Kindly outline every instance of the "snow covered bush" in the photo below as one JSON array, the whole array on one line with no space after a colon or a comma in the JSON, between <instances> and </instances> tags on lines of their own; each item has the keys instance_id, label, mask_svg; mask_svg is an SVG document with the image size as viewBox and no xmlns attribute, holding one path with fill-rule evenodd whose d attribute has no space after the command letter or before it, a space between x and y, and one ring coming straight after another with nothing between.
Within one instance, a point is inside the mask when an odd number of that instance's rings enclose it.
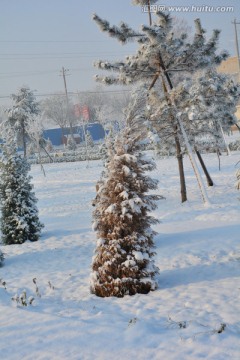
<instances>
[{"instance_id":1,"label":"snow covered bush","mask_svg":"<svg viewBox=\"0 0 240 360\"><path fill-rule=\"evenodd\" d=\"M76 150L77 146L75 141L73 137L71 136L69 136L67 140L67 149L70 150Z\"/></svg>"},{"instance_id":2,"label":"snow covered bush","mask_svg":"<svg viewBox=\"0 0 240 360\"><path fill-rule=\"evenodd\" d=\"M236 141L232 142L229 143L229 147L231 151L239 151L240 149L240 140L237 139Z\"/></svg>"},{"instance_id":3,"label":"snow covered bush","mask_svg":"<svg viewBox=\"0 0 240 360\"><path fill-rule=\"evenodd\" d=\"M90 132L87 130L86 133L86 142L88 147L94 147L94 142Z\"/></svg>"},{"instance_id":4,"label":"snow covered bush","mask_svg":"<svg viewBox=\"0 0 240 360\"><path fill-rule=\"evenodd\" d=\"M46 142L45 148L47 151L48 152L52 152L54 150L53 145L50 139L47 139Z\"/></svg>"},{"instance_id":5,"label":"snow covered bush","mask_svg":"<svg viewBox=\"0 0 240 360\"><path fill-rule=\"evenodd\" d=\"M41 153L41 157L37 156L29 158L28 162L32 164L40 164L38 163L44 164L54 162L58 163L61 162L74 162L79 161L94 160L98 160L102 157L101 156L99 149L99 145L98 147L97 145L92 148L88 148L88 154L86 151L86 147L79 147L74 151L67 150L67 149L63 151L57 151L57 150L51 153L51 157L50 158L48 154Z\"/></svg>"},{"instance_id":6,"label":"snow covered bush","mask_svg":"<svg viewBox=\"0 0 240 360\"><path fill-rule=\"evenodd\" d=\"M189 140L194 148L198 148L202 150L212 149L216 152L229 149L224 135L230 133L232 126L237 123L236 112L236 107L239 99L240 91L240 86L234 83L231 76L218 73L214 67L206 70L198 72L191 77L186 79L178 86L171 91L171 95L174 99L175 104L178 110L188 136Z\"/></svg>"},{"instance_id":7,"label":"snow covered bush","mask_svg":"<svg viewBox=\"0 0 240 360\"><path fill-rule=\"evenodd\" d=\"M157 287L154 277L158 270L153 261L153 237L155 233L150 227L158 221L147 213L156 208L156 202L161 196L145 194L150 190L156 189L158 183L144 173L155 168L155 164L139 151L138 139L130 136L130 129L126 128L122 136L118 136L115 141L114 150L110 146L109 162L106 163L106 169L97 185L98 190L95 203L96 207L93 214L94 220L93 228L97 233L97 246L92 265L91 291L98 296L103 297L113 296L120 297L142 293L146 294Z\"/></svg>"},{"instance_id":8,"label":"snow covered bush","mask_svg":"<svg viewBox=\"0 0 240 360\"><path fill-rule=\"evenodd\" d=\"M27 157L29 157L34 156L37 151L36 144L32 143L31 142L27 148Z\"/></svg>"},{"instance_id":9,"label":"snow covered bush","mask_svg":"<svg viewBox=\"0 0 240 360\"><path fill-rule=\"evenodd\" d=\"M12 297L12 301L15 301L18 305L23 306L27 306L32 305L33 301L34 301L34 297L30 296L31 297L27 298L27 294L26 290L23 290L20 295L16 295Z\"/></svg>"},{"instance_id":10,"label":"snow covered bush","mask_svg":"<svg viewBox=\"0 0 240 360\"><path fill-rule=\"evenodd\" d=\"M22 158L16 151L9 147L5 146L3 152L0 167L1 165L0 189L1 211L1 220L2 242L7 245L12 244L20 244L28 240L33 241L37 241L39 238L41 230L43 226L40 222L38 216L38 210L36 206L37 200L33 191L33 187L30 183L31 178L28 174L30 167L25 158Z\"/></svg>"},{"instance_id":11,"label":"snow covered bush","mask_svg":"<svg viewBox=\"0 0 240 360\"><path fill-rule=\"evenodd\" d=\"M104 139L104 141L99 147L99 155L101 159L102 159L104 164L109 161L110 148L113 149L114 145L115 136L112 129L110 129L110 130L106 135Z\"/></svg>"},{"instance_id":12,"label":"snow covered bush","mask_svg":"<svg viewBox=\"0 0 240 360\"><path fill-rule=\"evenodd\" d=\"M99 147L99 156L103 161L104 163L107 159L107 147L104 141Z\"/></svg>"}]
</instances>

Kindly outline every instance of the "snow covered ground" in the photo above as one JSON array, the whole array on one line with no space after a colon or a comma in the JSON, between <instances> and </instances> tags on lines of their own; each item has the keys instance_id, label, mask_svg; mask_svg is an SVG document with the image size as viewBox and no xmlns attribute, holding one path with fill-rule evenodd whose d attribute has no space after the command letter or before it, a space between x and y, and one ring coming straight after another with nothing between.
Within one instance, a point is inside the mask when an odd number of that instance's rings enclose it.
<instances>
[{"instance_id":1,"label":"snow covered ground","mask_svg":"<svg viewBox=\"0 0 240 360\"><path fill-rule=\"evenodd\" d=\"M194 175L187 159L185 161L189 202L180 204L179 185L176 158L157 160L157 170L151 175L159 180L159 193L167 198L161 201L154 215L162 221L156 228L158 235L155 240L157 253L155 260L160 269L158 290L146 295L127 296L123 298L99 298L89 293L89 283L91 260L95 247L95 235L91 228L91 202L95 193L95 184L102 170L101 161L92 161L87 169L86 162L53 164L45 165L46 178L37 164L32 167L33 180L39 201L40 219L46 225L39 242L1 247L6 257L5 266L0 269L0 278L6 285L0 284L0 358L6 360L48 360L139 359L191 360L198 359L221 360L238 360L240 356L240 262L239 240L240 236L240 192L235 189L235 165L240 159L240 152L221 157L221 171L218 170L218 161L216 155L203 155L216 186L207 189L212 205L208 207L203 205ZM31 306L22 307L10 298L19 295L24 291L35 298ZM39 290L36 295L36 284Z\"/></svg>"}]
</instances>

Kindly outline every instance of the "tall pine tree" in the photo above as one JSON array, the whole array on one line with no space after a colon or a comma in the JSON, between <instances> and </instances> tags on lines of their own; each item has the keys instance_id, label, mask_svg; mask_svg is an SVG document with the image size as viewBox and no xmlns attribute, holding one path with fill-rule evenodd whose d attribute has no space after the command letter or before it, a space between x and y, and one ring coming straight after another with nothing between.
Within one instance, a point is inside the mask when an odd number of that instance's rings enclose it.
<instances>
[{"instance_id":1,"label":"tall pine tree","mask_svg":"<svg viewBox=\"0 0 240 360\"><path fill-rule=\"evenodd\" d=\"M161 12L156 12L156 20L152 25L152 19L149 26L146 25L142 26L141 31L136 31L123 22L118 26L111 26L108 21L101 19L98 15L94 15L94 19L102 31L107 32L110 36L115 38L124 44L130 41L134 41L138 43L138 49L135 55L127 56L125 60L116 62L98 61L94 64L101 70L108 70L117 75L105 76L97 76L96 80L109 85L114 84L120 84L127 85L142 81L149 85L149 90L154 87L159 78L163 83L165 93L174 87L175 74L181 72L185 75L187 73L192 73L199 69L207 67L213 64L218 64L227 57L227 53L223 52L219 54L216 53L219 36L219 31L215 29L212 36L208 41L205 37L199 19L195 19L195 34L192 41L188 40L187 34L174 34L171 15ZM183 162L183 158L180 139L182 135L188 149L189 156L192 157L192 152L181 121L174 113L171 108L175 108L170 99L168 104L170 108L169 113L168 123L174 133L174 138L180 178L182 201L186 201L187 197L185 180ZM133 2L138 5L147 5L148 7L156 1L137 0ZM195 163L193 171L197 172L197 168ZM190 161L194 164L194 158Z\"/></svg>"}]
</instances>

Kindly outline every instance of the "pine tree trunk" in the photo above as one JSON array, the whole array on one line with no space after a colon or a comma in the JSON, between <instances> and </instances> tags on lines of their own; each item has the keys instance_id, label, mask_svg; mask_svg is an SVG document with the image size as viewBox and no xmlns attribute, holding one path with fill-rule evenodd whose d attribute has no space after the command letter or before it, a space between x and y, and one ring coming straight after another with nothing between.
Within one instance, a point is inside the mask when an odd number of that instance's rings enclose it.
<instances>
[{"instance_id":1,"label":"pine tree trunk","mask_svg":"<svg viewBox=\"0 0 240 360\"><path fill-rule=\"evenodd\" d=\"M173 125L174 130L175 134L174 136L176 151L176 157L177 157L179 173L180 183L181 199L182 203L186 201L187 201L187 194L185 176L184 171L183 160L183 156L181 150L180 139L179 141L178 130L179 132L178 126ZM168 91L164 80L162 76L162 82L163 88L165 95L166 100L169 104L170 107L172 105L168 96ZM157 75L153 80L151 87L153 87L159 75ZM170 85L171 83L171 88L172 90L173 86L169 77L167 77ZM162 62L161 56L160 58L161 62ZM163 63L161 67L164 67Z\"/></svg>"},{"instance_id":2,"label":"pine tree trunk","mask_svg":"<svg viewBox=\"0 0 240 360\"><path fill-rule=\"evenodd\" d=\"M180 181L181 197L181 199L182 203L186 201L187 201L187 195L185 177L184 173L183 160L183 156L181 150L180 142L178 137L179 136L175 135L175 139L176 153L178 164Z\"/></svg>"},{"instance_id":3,"label":"pine tree trunk","mask_svg":"<svg viewBox=\"0 0 240 360\"><path fill-rule=\"evenodd\" d=\"M25 127L24 120L21 121L22 133L22 139L23 145L24 157L25 159L27 155L26 146L27 148L26 140L26 136Z\"/></svg>"},{"instance_id":4,"label":"pine tree trunk","mask_svg":"<svg viewBox=\"0 0 240 360\"><path fill-rule=\"evenodd\" d=\"M221 154L218 148L217 148L216 152L218 157L219 168L219 172L221 169L221 163L220 156Z\"/></svg>"},{"instance_id":5,"label":"pine tree trunk","mask_svg":"<svg viewBox=\"0 0 240 360\"><path fill-rule=\"evenodd\" d=\"M212 186L214 185L210 175L207 169L200 153L197 149L195 145L194 149L198 158L199 161L201 165L207 180L208 186Z\"/></svg>"},{"instance_id":6,"label":"pine tree trunk","mask_svg":"<svg viewBox=\"0 0 240 360\"><path fill-rule=\"evenodd\" d=\"M75 142L74 135L73 127L70 119L69 121L70 135L73 141Z\"/></svg>"},{"instance_id":7,"label":"pine tree trunk","mask_svg":"<svg viewBox=\"0 0 240 360\"><path fill-rule=\"evenodd\" d=\"M84 123L82 120L82 125L84 137L85 142L86 154L87 168L89 165L89 157L88 144L86 132Z\"/></svg>"},{"instance_id":8,"label":"pine tree trunk","mask_svg":"<svg viewBox=\"0 0 240 360\"><path fill-rule=\"evenodd\" d=\"M188 151L189 156L196 176L197 178L204 202L209 203L209 201L205 190L204 185L202 182L201 176L198 170L197 165L193 156L191 146L188 140L187 134L186 133L183 127L180 119L178 119L179 125L185 141ZM159 54L160 66L162 69L170 89L173 89L173 85L166 68L160 53ZM184 178L184 183L183 185L181 176L185 177L184 176L184 170L182 176L180 170L180 164L182 167L182 171L183 169L183 161L181 165L180 163L181 159L179 157L179 166L180 180L181 186L186 186L185 184L185 180ZM199 160L202 166L204 165L204 168L207 170L202 158L201 157L201 162L199 158ZM176 148L178 147L176 142ZM178 149L177 151L177 157L178 155ZM181 194L182 192L182 187L181 189ZM183 193L182 195L182 200L183 198ZM202 156L199 153L200 157ZM179 140L177 136L178 142ZM186 198L187 199L183 201L185 201L188 199ZM180 147L180 142L179 145Z\"/></svg>"},{"instance_id":9,"label":"pine tree trunk","mask_svg":"<svg viewBox=\"0 0 240 360\"><path fill-rule=\"evenodd\" d=\"M210 205L210 201L207 194L206 190L203 183L202 178L195 160L190 143L189 142L188 138L182 123L181 119L177 117L178 123L184 139L184 141L186 145L189 157L190 160L195 174L197 179L198 184L200 189L204 204Z\"/></svg>"},{"instance_id":10,"label":"pine tree trunk","mask_svg":"<svg viewBox=\"0 0 240 360\"><path fill-rule=\"evenodd\" d=\"M151 8L151 5L150 0L148 0L148 9L149 21L149 25L152 26L152 22L151 11L150 12Z\"/></svg>"},{"instance_id":11,"label":"pine tree trunk","mask_svg":"<svg viewBox=\"0 0 240 360\"><path fill-rule=\"evenodd\" d=\"M231 152L226 140L226 138L222 127L220 123L219 124L221 132L224 142L225 146L227 150L227 154L230 155L231 155Z\"/></svg>"}]
</instances>

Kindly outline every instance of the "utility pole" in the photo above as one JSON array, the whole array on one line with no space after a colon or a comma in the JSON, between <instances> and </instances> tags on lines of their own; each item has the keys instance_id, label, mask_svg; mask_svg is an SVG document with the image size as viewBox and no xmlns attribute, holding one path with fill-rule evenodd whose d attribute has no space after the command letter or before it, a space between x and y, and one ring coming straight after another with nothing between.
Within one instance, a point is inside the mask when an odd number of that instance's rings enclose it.
<instances>
[{"instance_id":1,"label":"utility pole","mask_svg":"<svg viewBox=\"0 0 240 360\"><path fill-rule=\"evenodd\" d=\"M62 67L61 74L63 78L64 84L65 94L66 96L67 110L68 121L70 129L70 134L73 140L75 141L74 138L72 124L70 119L69 102L67 87L66 79L66 75L69 70L64 68L65 67Z\"/></svg>"},{"instance_id":2,"label":"utility pole","mask_svg":"<svg viewBox=\"0 0 240 360\"><path fill-rule=\"evenodd\" d=\"M80 115L80 116L82 123L82 127L85 143L86 152L87 168L89 165L89 157L88 144L86 135L86 131L85 126L82 115ZM79 105L80 103L80 95L78 91L78 95Z\"/></svg>"},{"instance_id":3,"label":"utility pole","mask_svg":"<svg viewBox=\"0 0 240 360\"><path fill-rule=\"evenodd\" d=\"M234 21L232 23L234 24L235 32L235 42L236 48L237 58L238 74L238 79L240 83L240 63L239 46L238 41L237 26L238 24L239 26L240 22L237 22L235 18Z\"/></svg>"}]
</instances>

